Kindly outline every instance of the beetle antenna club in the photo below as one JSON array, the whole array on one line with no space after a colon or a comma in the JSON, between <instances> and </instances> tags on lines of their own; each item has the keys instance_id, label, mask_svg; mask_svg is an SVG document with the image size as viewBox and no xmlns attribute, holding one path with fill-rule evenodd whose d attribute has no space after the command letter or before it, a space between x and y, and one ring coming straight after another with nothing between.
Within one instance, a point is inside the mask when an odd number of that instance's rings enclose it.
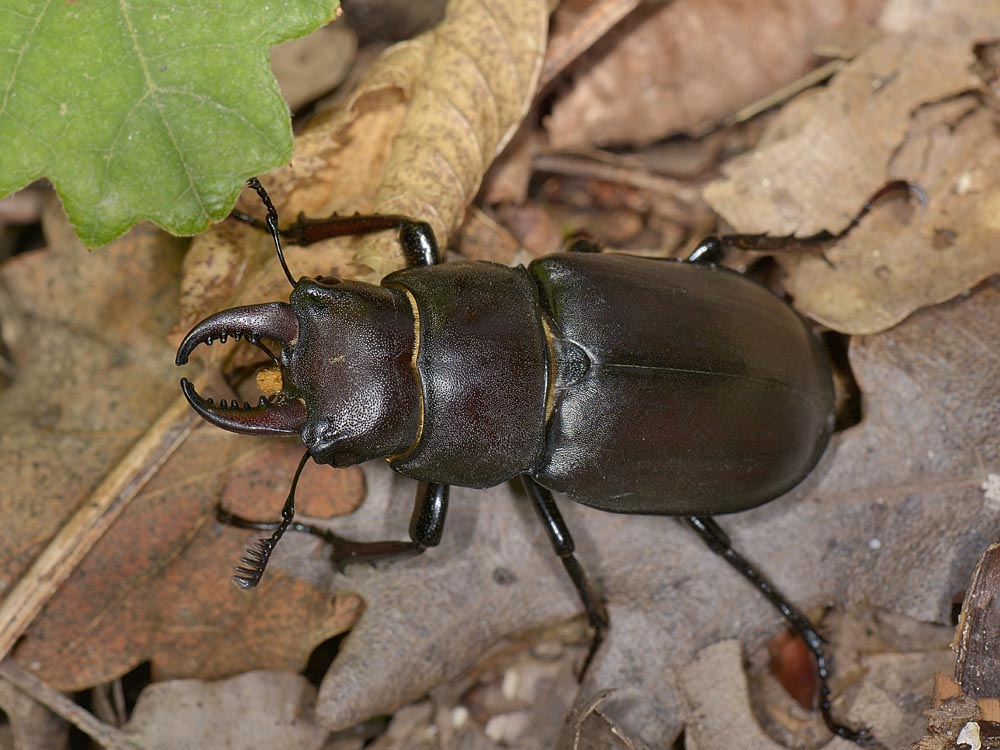
<instances>
[{"instance_id":1,"label":"beetle antenna club","mask_svg":"<svg viewBox=\"0 0 1000 750\"><path fill-rule=\"evenodd\" d=\"M240 587L246 589L256 587L261 580L271 555L277 544L294 519L294 498L299 479L310 453L306 450L300 460L293 477L289 492L281 512L281 521L270 537L259 539L251 546L247 548L245 556L240 559L243 565L236 568L232 581Z\"/></svg>"},{"instance_id":2,"label":"beetle antenna club","mask_svg":"<svg viewBox=\"0 0 1000 750\"><path fill-rule=\"evenodd\" d=\"M285 275L292 287L296 288L297 282L291 274L283 254L278 227L278 214L267 192L256 177L251 177L246 184L257 193L267 210L266 227L273 239L278 258Z\"/></svg>"}]
</instances>

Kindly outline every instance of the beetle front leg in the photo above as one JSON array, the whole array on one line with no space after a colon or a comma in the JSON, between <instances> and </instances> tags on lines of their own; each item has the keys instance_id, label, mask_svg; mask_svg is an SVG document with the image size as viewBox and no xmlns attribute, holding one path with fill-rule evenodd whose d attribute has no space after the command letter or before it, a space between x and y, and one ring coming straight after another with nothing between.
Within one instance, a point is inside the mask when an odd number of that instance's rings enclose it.
<instances>
[{"instance_id":1,"label":"beetle front leg","mask_svg":"<svg viewBox=\"0 0 1000 750\"><path fill-rule=\"evenodd\" d=\"M448 505L449 485L421 481L418 487L409 528L410 541L357 542L329 533L322 535L334 547L330 558L342 573L347 564L362 562L376 563L380 561L404 559L421 554L427 549L438 545L442 537Z\"/></svg>"},{"instance_id":2,"label":"beetle front leg","mask_svg":"<svg viewBox=\"0 0 1000 750\"><path fill-rule=\"evenodd\" d=\"M550 491L540 485L528 475L521 475L522 484L530 497L547 532L553 547L570 577L584 606L590 625L594 628L595 634L587 660L587 664L603 640L607 629L609 620L605 606L599 597L595 596L584 571L574 555L575 545L570 533Z\"/></svg>"},{"instance_id":3,"label":"beetle front leg","mask_svg":"<svg viewBox=\"0 0 1000 750\"><path fill-rule=\"evenodd\" d=\"M864 745L872 736L867 729L855 730L839 722L832 717L829 685L830 665L822 647L823 639L805 616L781 595L767 579L733 548L729 537L712 518L692 516L684 518L711 550L720 556L760 591L802 638L815 659L820 687L820 710L826 726L837 736Z\"/></svg>"},{"instance_id":4,"label":"beetle front leg","mask_svg":"<svg viewBox=\"0 0 1000 750\"><path fill-rule=\"evenodd\" d=\"M347 564L358 562L375 562L413 557L438 544L441 540L448 506L449 485L422 482L418 487L409 530L411 541L399 541L359 542L342 537L329 530L298 522L292 522L286 525L289 530L310 534L322 539L333 547L331 559L341 572ZM280 523L253 521L220 509L217 516L219 521L235 527L267 531L277 529Z\"/></svg>"},{"instance_id":5,"label":"beetle front leg","mask_svg":"<svg viewBox=\"0 0 1000 750\"><path fill-rule=\"evenodd\" d=\"M716 236L708 236L701 240L684 261L689 262L709 265L713 264L717 264L721 262L725 254L722 241Z\"/></svg>"},{"instance_id":6,"label":"beetle front leg","mask_svg":"<svg viewBox=\"0 0 1000 750\"><path fill-rule=\"evenodd\" d=\"M362 235L386 230L397 229L408 267L424 267L439 264L440 256L435 236L429 224L399 215L377 215L331 216L325 219L310 219L300 214L297 220L280 234L286 241L303 247L330 238ZM229 215L233 218L260 229L267 230L267 225L250 215L235 210Z\"/></svg>"}]
</instances>

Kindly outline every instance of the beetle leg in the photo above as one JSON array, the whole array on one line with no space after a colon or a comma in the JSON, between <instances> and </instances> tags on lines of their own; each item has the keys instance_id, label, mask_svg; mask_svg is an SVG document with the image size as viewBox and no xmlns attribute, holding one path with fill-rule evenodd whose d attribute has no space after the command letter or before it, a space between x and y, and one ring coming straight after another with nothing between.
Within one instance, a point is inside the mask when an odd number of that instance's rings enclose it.
<instances>
[{"instance_id":1,"label":"beetle leg","mask_svg":"<svg viewBox=\"0 0 1000 750\"><path fill-rule=\"evenodd\" d=\"M329 530L298 522L285 523L286 529L317 536L333 547L332 560L341 572L347 564L357 562L374 562L407 558L417 555L438 544L442 536L448 503L449 485L421 482L417 490L414 510L410 522L410 541L357 542L340 536ZM282 523L253 521L220 509L217 515L219 521L235 527L259 530L277 530Z\"/></svg>"},{"instance_id":2,"label":"beetle leg","mask_svg":"<svg viewBox=\"0 0 1000 750\"><path fill-rule=\"evenodd\" d=\"M522 475L521 480L548 534L553 547L570 577L584 606L589 622L595 633L584 669L603 640L608 627L609 618L603 602L595 595L584 571L574 555L575 545L570 533L550 491L540 485L528 475Z\"/></svg>"},{"instance_id":3,"label":"beetle leg","mask_svg":"<svg viewBox=\"0 0 1000 750\"><path fill-rule=\"evenodd\" d=\"M715 236L708 236L701 240L698 244L691 252L685 260L688 262L703 264L716 264L722 261L724 254L723 244L719 237Z\"/></svg>"},{"instance_id":4,"label":"beetle leg","mask_svg":"<svg viewBox=\"0 0 1000 750\"><path fill-rule=\"evenodd\" d=\"M421 554L428 548L436 546L441 541L448 505L449 485L421 481L417 489L414 508L409 527L410 541L400 541L358 542L328 533L323 536L333 547L331 559L341 573L347 564L362 562L376 563L380 561L404 559Z\"/></svg>"},{"instance_id":5,"label":"beetle leg","mask_svg":"<svg viewBox=\"0 0 1000 750\"><path fill-rule=\"evenodd\" d=\"M585 237L576 237L569 241L564 249L565 252L576 253L603 253L602 246Z\"/></svg>"},{"instance_id":6,"label":"beetle leg","mask_svg":"<svg viewBox=\"0 0 1000 750\"><path fill-rule=\"evenodd\" d=\"M310 219L300 214L297 220L286 229L279 232L280 236L290 243L302 246L336 237L363 235L386 230L397 229L408 267L434 266L440 262L440 255L435 236L429 224L399 215L375 215L331 216L325 219ZM267 225L250 215L233 210L231 217L262 230L268 230Z\"/></svg>"},{"instance_id":7,"label":"beetle leg","mask_svg":"<svg viewBox=\"0 0 1000 750\"><path fill-rule=\"evenodd\" d=\"M733 548L729 537L711 517L693 516L684 518L711 550L720 556L760 591L802 638L815 659L820 688L820 710L826 726L836 735L859 744L868 744L873 737L867 729L855 730L835 720L832 716L829 684L830 664L822 649L823 639L806 617L781 595L767 579Z\"/></svg>"}]
</instances>

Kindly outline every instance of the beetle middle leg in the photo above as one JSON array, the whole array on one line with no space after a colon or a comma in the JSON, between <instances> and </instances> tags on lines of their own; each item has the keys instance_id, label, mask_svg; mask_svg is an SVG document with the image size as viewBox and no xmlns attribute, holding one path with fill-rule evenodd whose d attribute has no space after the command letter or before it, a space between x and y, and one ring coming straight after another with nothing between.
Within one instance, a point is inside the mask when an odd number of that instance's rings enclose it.
<instances>
[{"instance_id":1,"label":"beetle middle leg","mask_svg":"<svg viewBox=\"0 0 1000 750\"><path fill-rule=\"evenodd\" d=\"M259 582L274 546L287 529L317 536L332 546L331 560L342 573L346 564L358 562L375 562L408 558L421 554L428 548L437 546L441 540L448 506L449 486L444 484L421 482L418 487L409 528L410 541L391 540L372 542L360 542L344 538L329 530L292 521L295 486L307 453L297 472L280 522L267 522L253 521L220 509L218 520L234 527L262 530L270 530L274 532L270 538L259 540L241 561L246 567L237 568L234 580L240 587L251 588Z\"/></svg>"},{"instance_id":2,"label":"beetle middle leg","mask_svg":"<svg viewBox=\"0 0 1000 750\"><path fill-rule=\"evenodd\" d=\"M606 609L601 599L595 595L583 569L574 555L575 545L570 533L550 491L540 485L527 475L521 475L522 482L549 536L550 541L571 579L583 604L590 624L594 631L594 637L584 667L584 671L603 640L607 630L609 621Z\"/></svg>"}]
</instances>

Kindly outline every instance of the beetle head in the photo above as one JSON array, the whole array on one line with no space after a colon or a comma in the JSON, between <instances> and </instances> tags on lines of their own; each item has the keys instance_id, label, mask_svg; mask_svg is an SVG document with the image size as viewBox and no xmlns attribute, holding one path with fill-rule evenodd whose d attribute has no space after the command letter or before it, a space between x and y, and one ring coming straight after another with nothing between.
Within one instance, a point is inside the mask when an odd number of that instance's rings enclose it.
<instances>
[{"instance_id":1,"label":"beetle head","mask_svg":"<svg viewBox=\"0 0 1000 750\"><path fill-rule=\"evenodd\" d=\"M266 338L280 344L281 390L269 399L262 397L257 406L216 403L199 395L186 378L180 384L192 407L206 420L223 429L249 435L299 435L316 462L342 466L405 452L416 439L420 422L418 386L412 364L415 334L411 308L402 293L359 282L346 282L325 278L299 280L288 303L272 303L235 308L215 314L195 326L179 346L176 363L183 366L197 344L242 337L255 344Z\"/></svg>"}]
</instances>

